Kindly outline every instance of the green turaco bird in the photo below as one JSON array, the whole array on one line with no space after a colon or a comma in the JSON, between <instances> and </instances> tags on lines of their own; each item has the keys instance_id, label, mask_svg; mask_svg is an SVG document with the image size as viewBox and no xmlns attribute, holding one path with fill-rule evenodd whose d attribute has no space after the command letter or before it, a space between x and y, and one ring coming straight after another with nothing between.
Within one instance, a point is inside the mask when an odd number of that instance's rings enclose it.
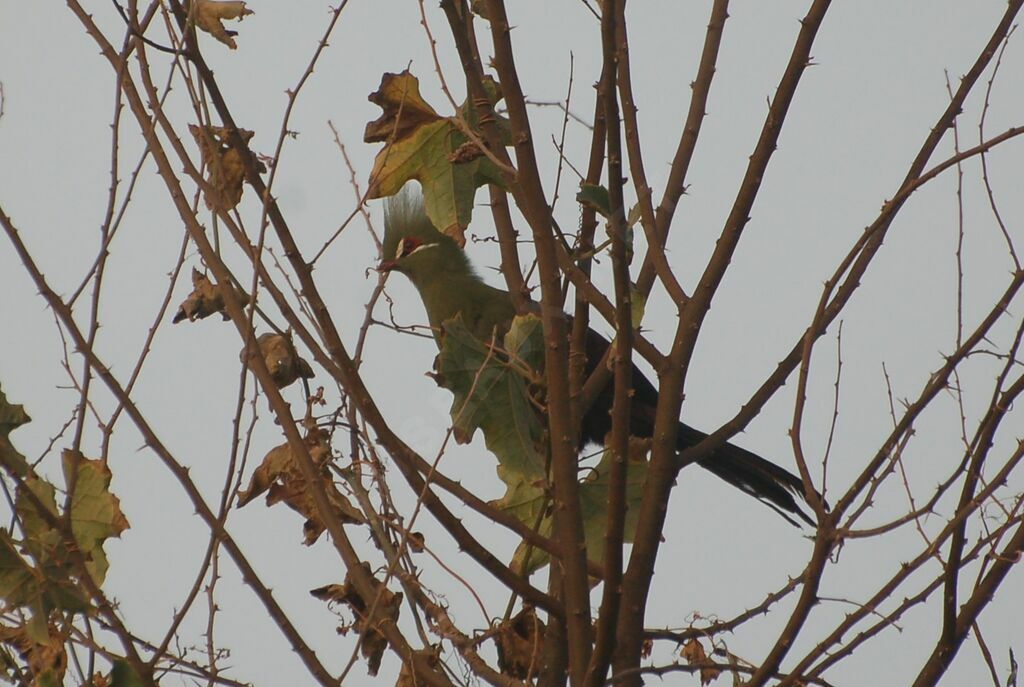
<instances>
[{"instance_id":1,"label":"green turaco bird","mask_svg":"<svg viewBox=\"0 0 1024 687\"><path fill-rule=\"evenodd\" d=\"M465 253L454 240L438 231L426 215L420 197L404 192L389 199L386 209L382 270L395 270L407 276L419 291L425 307L430 325L438 342L442 323L460 314L466 327L480 340L489 341L496 332L499 338L509 329L516 312L508 292L486 285L474 272Z\"/></svg>"},{"instance_id":2,"label":"green turaco bird","mask_svg":"<svg viewBox=\"0 0 1024 687\"><path fill-rule=\"evenodd\" d=\"M474 271L465 253L454 240L438 231L427 217L420 197L405 192L389 199L386 209L382 271L398 271L409 278L422 298L435 339L440 347L443 322L460 315L469 332L482 341L490 341L495 335L500 342L516 314L510 293L485 284ZM794 525L793 515L810 524L814 524L796 501L805 497L800 478L753 453L732 444L725 445L697 463L735 487L765 503ZM635 437L652 437L658 391L635 365L632 374L633 397L631 405L630 432ZM583 419L581 445L602 443L610 427L614 385L610 380ZM588 375L611 343L591 328L586 341ZM680 422L677 431L677 446L680 451L703 440L708 435Z\"/></svg>"}]
</instances>

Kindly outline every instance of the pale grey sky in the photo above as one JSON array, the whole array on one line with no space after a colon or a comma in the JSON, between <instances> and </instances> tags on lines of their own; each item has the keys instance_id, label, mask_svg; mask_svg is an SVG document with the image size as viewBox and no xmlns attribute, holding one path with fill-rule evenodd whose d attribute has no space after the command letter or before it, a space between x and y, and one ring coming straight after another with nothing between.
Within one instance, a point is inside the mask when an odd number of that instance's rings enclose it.
<instances>
[{"instance_id":1,"label":"pale grey sky","mask_svg":"<svg viewBox=\"0 0 1024 687\"><path fill-rule=\"evenodd\" d=\"M810 319L825 279L901 181L911 160L947 101L944 69L954 85L982 48L1007 4L1001 0L864 0L835 4L826 19L742 243L711 311L688 383L684 417L707 430L728 419L781 359ZM4 97L0 131L0 200L58 293L71 294L95 259L108 186L114 76L79 22L61 2L0 3L0 76ZM882 367L885 363L897 399L914 396L951 348L955 333L956 173L947 173L909 201L844 318L842 407L829 474L844 486L892 428ZM354 195L327 121L335 123L364 185L378 147L362 143L363 126L380 113L367 99L384 71L399 72L410 63L427 101L448 114L415 2L351 0L295 110L274 189L301 246L311 256L354 208ZM648 625L683 626L693 612L728 617L755 604L803 568L811 542L768 510L702 473L686 470L673 497ZM806 1L733 2L702 135L673 232L670 257L685 287L694 284L715 243L793 42ZM124 418L111 455L114 488L133 527L107 547L112 564L105 588L117 599L130 629L157 640L189 587L206 544L206 528ZM212 501L222 488L238 385L238 336L212 317L197 324L162 325L136 393L137 403ZM201 42L239 124L256 132L253 149L271 154L287 99L329 20L325 3L251 1L233 52L203 35ZM152 164L147 162L110 256L97 351L123 381L129 373L168 285L184 233ZM710 3L635 0L628 6L633 71L648 179L660 197L690 93ZM34 421L12 437L30 459L39 456L75 407L54 321L5 239L0 244L0 382L9 400L24 404ZM307 590L344 579L344 572L326 540L304 549L298 515L257 502L231 515L227 525L327 666L338 671L348 659L353 639L335 636L335 620ZM579 1L509 3L521 80L531 100L563 99L574 56L573 111L589 121L599 64L599 25ZM428 458L438 450L447 424L449 396L425 376L435 352L432 343L376 327L362 372L400 434ZM301 665L225 557L217 638L231 650L232 678L264 685L304 683ZM965 322L971 327L1005 287L1013 266L986 203L976 158L965 167ZM836 685L905 684L912 680L938 632L939 610L931 604L917 609L827 678ZM365 274L377 257L363 225L355 221L320 262L315 275L350 343L376 277ZM823 596L863 600L921 541L909 526L883 540L849 544L824 579ZM927 498L942 469L960 458L958 411L950 395L920 421L906 458L916 498ZM738 442L789 467L794 380L771 401ZM1024 579L1016 569L982 622L998 667L1005 672L1009 646L1024 656L1017 615L1024 604ZM985 127L990 136L1024 120L1024 48L1015 36L1005 56ZM828 433L835 365L835 328L817 350L804 440L819 457ZM989 156L989 171L1011 233L1021 241L1023 143L1013 140ZM441 468L490 498L502 493L490 458L479 441L446 454ZM787 603L726 642L743 659L760 660L787 616ZM561 114L554 107L530 112L548 190L554 185ZM462 80L435 1L426 6L448 81L460 100ZM971 640L942 684L981 684L988 674ZM456 558L493 615L501 615L507 596L467 558ZM416 292L398 276L389 285L397 317L408 324L425 320ZM649 304L645 325L658 343L668 342L676 321L663 295ZM458 620L479 626L479 610L427 562L427 580L441 581ZM138 161L142 138L127 111L120 146L123 180ZM261 399L251 462L282 440ZM894 483L881 491L865 524L879 524L905 504ZM563 226L576 226L575 177L566 169L556 212ZM995 367L978 362L967 399L968 412L986 401ZM961 121L964 146L975 145L983 88L978 88ZM570 124L565 152L582 167L590 132ZM504 554L516 543L497 527L473 520L473 530ZM121 21L109 2L86 2L100 26L116 35ZM474 261L490 283L501 284L489 246L470 245ZM849 606L825 601L811 618L815 627L830 628ZM177 80L167 110L177 122L191 121L184 86ZM183 627L184 642L202 646L204 614L198 611ZM423 515L428 541L442 556L457 557L451 546ZM259 207L248 189L240 209L252 227L258 223ZM1014 321L993 331L994 348L1006 349ZM1019 411L1007 421L1004 443L1024 432ZM185 272L175 288L171 314L190 289ZM480 210L473 234L489 235L489 218ZM99 433L90 421L91 448L98 450ZM696 684L678 674L665 684ZM43 471L60 474L53 455ZM935 161L952 153L947 139ZM394 675L390 655L381 675ZM300 408L299 390L285 393ZM364 682L361 664L350 683Z\"/></svg>"}]
</instances>

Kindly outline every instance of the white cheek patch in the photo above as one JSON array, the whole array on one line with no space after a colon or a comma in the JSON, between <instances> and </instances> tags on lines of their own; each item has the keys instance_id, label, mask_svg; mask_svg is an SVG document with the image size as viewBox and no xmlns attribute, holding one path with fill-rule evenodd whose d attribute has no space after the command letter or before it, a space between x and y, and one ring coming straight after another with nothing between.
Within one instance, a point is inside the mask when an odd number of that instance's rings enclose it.
<instances>
[{"instance_id":1,"label":"white cheek patch","mask_svg":"<svg viewBox=\"0 0 1024 687\"><path fill-rule=\"evenodd\" d=\"M423 244L415 248L409 255L411 255L429 248L437 247L439 245L436 243L431 243L429 244Z\"/></svg>"}]
</instances>

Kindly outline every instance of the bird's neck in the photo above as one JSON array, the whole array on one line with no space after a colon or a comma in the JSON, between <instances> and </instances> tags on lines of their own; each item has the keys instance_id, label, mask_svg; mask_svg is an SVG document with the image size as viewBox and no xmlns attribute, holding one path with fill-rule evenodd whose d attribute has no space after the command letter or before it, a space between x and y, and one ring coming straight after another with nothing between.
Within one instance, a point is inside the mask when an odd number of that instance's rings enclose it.
<instances>
[{"instance_id":1,"label":"bird's neck","mask_svg":"<svg viewBox=\"0 0 1024 687\"><path fill-rule=\"evenodd\" d=\"M461 313L472 312L474 304L479 307L481 299L485 298L486 285L473 273L462 270L442 270L428 279L412 279L421 296L431 327L437 332L444 321L452 318Z\"/></svg>"}]
</instances>

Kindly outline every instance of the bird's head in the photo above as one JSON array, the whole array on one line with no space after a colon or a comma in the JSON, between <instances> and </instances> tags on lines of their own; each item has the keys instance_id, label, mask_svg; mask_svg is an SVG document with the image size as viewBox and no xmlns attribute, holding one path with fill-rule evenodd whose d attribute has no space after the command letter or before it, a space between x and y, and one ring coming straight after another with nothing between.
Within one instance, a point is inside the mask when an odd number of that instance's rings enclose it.
<instances>
[{"instance_id":1,"label":"bird's head","mask_svg":"<svg viewBox=\"0 0 1024 687\"><path fill-rule=\"evenodd\" d=\"M439 248L440 241L427 241L415 236L405 236L398 239L393 247L384 244L389 250L385 249L385 258L377 268L381 271L388 271L395 270L403 272L407 272L418 264L427 265L431 256L421 255L415 259L413 256L426 250Z\"/></svg>"},{"instance_id":2,"label":"bird's head","mask_svg":"<svg viewBox=\"0 0 1024 687\"><path fill-rule=\"evenodd\" d=\"M382 260L378 267L380 271L400 271L417 283L441 272L462 266L466 259L461 249L451 238L438 231L427 216L421 196L405 191L388 199L385 208L385 229L382 247Z\"/></svg>"}]
</instances>

